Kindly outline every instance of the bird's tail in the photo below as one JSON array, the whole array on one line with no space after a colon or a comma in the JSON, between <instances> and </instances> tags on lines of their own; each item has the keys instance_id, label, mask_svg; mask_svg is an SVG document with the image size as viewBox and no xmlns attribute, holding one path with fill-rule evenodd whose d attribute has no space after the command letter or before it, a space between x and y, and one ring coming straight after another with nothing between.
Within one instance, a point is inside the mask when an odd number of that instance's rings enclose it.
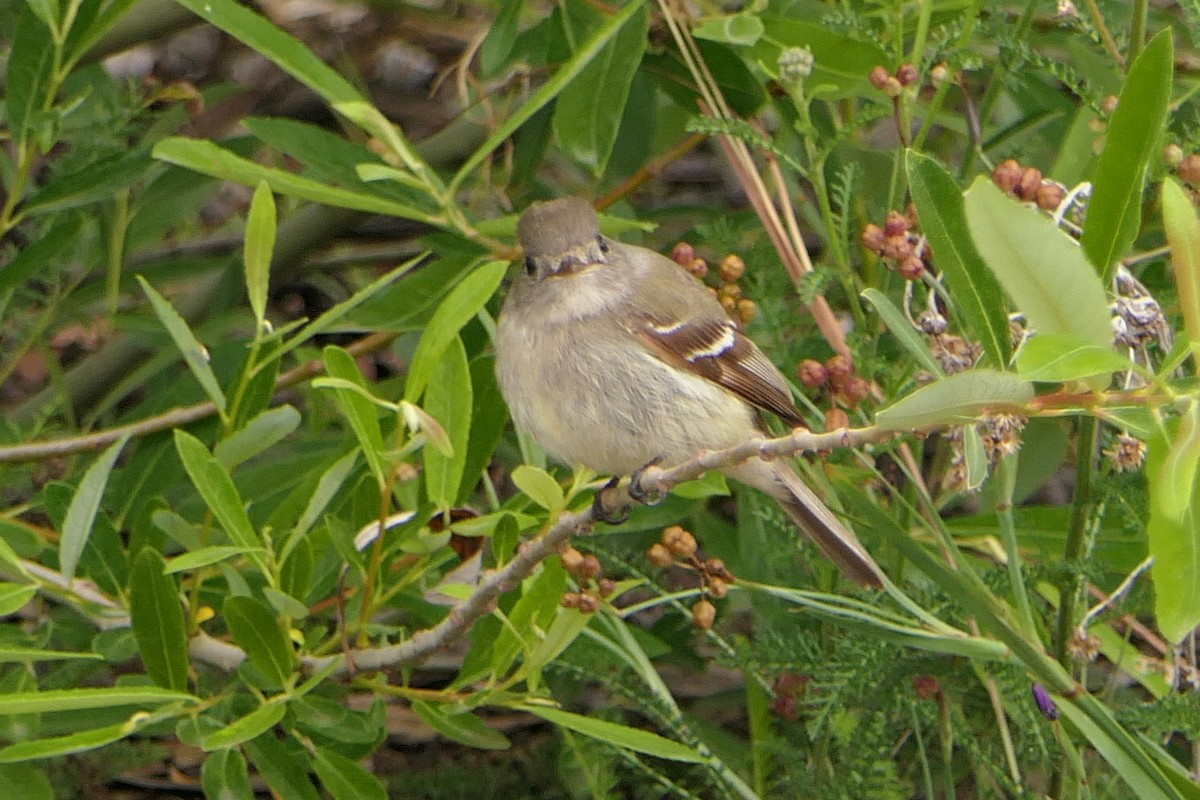
<instances>
[{"instance_id":1,"label":"bird's tail","mask_svg":"<svg viewBox=\"0 0 1200 800\"><path fill-rule=\"evenodd\" d=\"M730 477L757 488L775 499L802 532L812 540L841 570L846 576L865 587L882 587L884 582L883 572L852 531L834 515L831 511L788 465L780 461L767 462L754 459L727 471Z\"/></svg>"}]
</instances>

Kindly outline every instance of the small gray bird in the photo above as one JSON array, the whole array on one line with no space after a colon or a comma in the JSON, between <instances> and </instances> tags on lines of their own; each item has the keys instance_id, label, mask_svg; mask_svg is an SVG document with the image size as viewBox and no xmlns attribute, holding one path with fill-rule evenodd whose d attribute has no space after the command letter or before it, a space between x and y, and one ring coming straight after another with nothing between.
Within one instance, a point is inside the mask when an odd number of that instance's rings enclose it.
<instances>
[{"instance_id":1,"label":"small gray bird","mask_svg":"<svg viewBox=\"0 0 1200 800\"><path fill-rule=\"evenodd\" d=\"M760 411L770 411L792 426L803 424L782 374L730 318L704 285L669 259L653 251L614 241L600 234L598 216L587 202L574 197L533 204L521 217L517 231L525 253L524 264L509 293L499 318L496 345L497 379L517 426L529 433L550 456L569 465L581 464L603 474L626 475L658 459L670 466L691 459L703 450L728 448L762 434ZM856 537L782 460L753 459L721 471L775 498L793 520L847 576L864 586L882 586L883 573Z\"/></svg>"}]
</instances>

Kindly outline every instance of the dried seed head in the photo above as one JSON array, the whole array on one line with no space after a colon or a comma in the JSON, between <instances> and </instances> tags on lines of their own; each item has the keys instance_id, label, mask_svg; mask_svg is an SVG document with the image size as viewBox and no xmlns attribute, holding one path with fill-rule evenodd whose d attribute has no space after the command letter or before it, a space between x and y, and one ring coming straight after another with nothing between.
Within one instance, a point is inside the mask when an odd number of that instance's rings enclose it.
<instances>
[{"instance_id":1,"label":"dried seed head","mask_svg":"<svg viewBox=\"0 0 1200 800\"><path fill-rule=\"evenodd\" d=\"M722 261L719 268L719 275L722 281L731 283L735 282L741 278L745 271L745 262L738 254L728 254Z\"/></svg>"},{"instance_id":2,"label":"dried seed head","mask_svg":"<svg viewBox=\"0 0 1200 800\"><path fill-rule=\"evenodd\" d=\"M868 223L863 229L861 236L861 240L864 246L868 249L877 252L881 252L884 246L886 237L882 228L872 223Z\"/></svg>"},{"instance_id":3,"label":"dried seed head","mask_svg":"<svg viewBox=\"0 0 1200 800\"><path fill-rule=\"evenodd\" d=\"M729 571L724 561L721 559L713 557L706 560L703 565L703 569L706 574L713 577L718 577L728 582L734 582L736 577Z\"/></svg>"},{"instance_id":4,"label":"dried seed head","mask_svg":"<svg viewBox=\"0 0 1200 800\"><path fill-rule=\"evenodd\" d=\"M1034 167L1027 167L1022 173L1020 178L1014 190L1015 194L1022 200L1035 200L1038 189L1041 185L1043 178L1041 171Z\"/></svg>"},{"instance_id":5,"label":"dried seed head","mask_svg":"<svg viewBox=\"0 0 1200 800\"><path fill-rule=\"evenodd\" d=\"M1015 159L1009 159L1002 162L993 169L992 178L997 187L1007 194L1012 194L1021 178L1024 170Z\"/></svg>"},{"instance_id":6,"label":"dried seed head","mask_svg":"<svg viewBox=\"0 0 1200 800\"><path fill-rule=\"evenodd\" d=\"M598 558L593 554L587 554L583 559L582 563L579 569L579 577L587 579L596 579L602 572L602 565Z\"/></svg>"},{"instance_id":7,"label":"dried seed head","mask_svg":"<svg viewBox=\"0 0 1200 800\"><path fill-rule=\"evenodd\" d=\"M1049 212L1056 211L1065 198L1066 194L1064 187L1052 181L1043 181L1036 191L1035 199L1038 206L1043 210Z\"/></svg>"},{"instance_id":8,"label":"dried seed head","mask_svg":"<svg viewBox=\"0 0 1200 800\"><path fill-rule=\"evenodd\" d=\"M708 580L707 589L709 596L715 599L722 599L727 595L729 587L728 583L722 579L714 577Z\"/></svg>"},{"instance_id":9,"label":"dried seed head","mask_svg":"<svg viewBox=\"0 0 1200 800\"><path fill-rule=\"evenodd\" d=\"M1122 431L1112 447L1103 451L1116 470L1120 472L1133 471L1140 469L1145 461L1147 449L1145 442Z\"/></svg>"},{"instance_id":10,"label":"dried seed head","mask_svg":"<svg viewBox=\"0 0 1200 800\"><path fill-rule=\"evenodd\" d=\"M588 614L595 613L601 609L601 602L599 598L591 594L581 594L579 600L578 609L583 613Z\"/></svg>"},{"instance_id":11,"label":"dried seed head","mask_svg":"<svg viewBox=\"0 0 1200 800\"><path fill-rule=\"evenodd\" d=\"M826 361L825 366L830 381L834 387L842 387L846 382L855 372L853 363L846 357L839 354L831 357Z\"/></svg>"},{"instance_id":12,"label":"dried seed head","mask_svg":"<svg viewBox=\"0 0 1200 800\"><path fill-rule=\"evenodd\" d=\"M662 543L673 555L682 558L691 558L697 552L697 544L693 535L677 524L664 529L661 537Z\"/></svg>"},{"instance_id":13,"label":"dried seed head","mask_svg":"<svg viewBox=\"0 0 1200 800\"><path fill-rule=\"evenodd\" d=\"M568 547L562 554L561 558L564 569L570 574L574 576L578 575L584 562L584 557L582 553L573 547Z\"/></svg>"},{"instance_id":14,"label":"dried seed head","mask_svg":"<svg viewBox=\"0 0 1200 800\"><path fill-rule=\"evenodd\" d=\"M711 629L715 620L716 608L711 602L706 599L701 599L694 604L692 608L692 618L694 626L701 630L707 630Z\"/></svg>"},{"instance_id":15,"label":"dried seed head","mask_svg":"<svg viewBox=\"0 0 1200 800\"><path fill-rule=\"evenodd\" d=\"M648 549L647 556L649 561L654 565L660 567L666 567L674 564L674 558L671 552L662 543L655 543Z\"/></svg>"},{"instance_id":16,"label":"dried seed head","mask_svg":"<svg viewBox=\"0 0 1200 800\"><path fill-rule=\"evenodd\" d=\"M932 310L925 310L920 313L916 320L918 326L923 333L930 336L939 336L945 333L948 328L948 321L944 316L937 312Z\"/></svg>"},{"instance_id":17,"label":"dried seed head","mask_svg":"<svg viewBox=\"0 0 1200 800\"><path fill-rule=\"evenodd\" d=\"M826 368L818 361L811 359L805 359L798 367L797 372L798 378L801 384L809 388L817 388L822 386L827 382L829 377Z\"/></svg>"}]
</instances>

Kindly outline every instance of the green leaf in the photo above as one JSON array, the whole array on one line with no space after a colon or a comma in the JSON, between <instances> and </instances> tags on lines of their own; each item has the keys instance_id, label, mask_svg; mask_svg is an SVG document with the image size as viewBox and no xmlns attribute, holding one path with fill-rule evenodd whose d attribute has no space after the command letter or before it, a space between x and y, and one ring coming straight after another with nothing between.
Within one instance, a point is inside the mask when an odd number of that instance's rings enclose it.
<instances>
[{"instance_id":1,"label":"green leaf","mask_svg":"<svg viewBox=\"0 0 1200 800\"><path fill-rule=\"evenodd\" d=\"M512 706L544 719L551 723L621 748L669 760L701 764L709 763L710 759L692 748L654 733L545 706L524 703Z\"/></svg>"},{"instance_id":2,"label":"green leaf","mask_svg":"<svg viewBox=\"0 0 1200 800\"><path fill-rule=\"evenodd\" d=\"M649 23L649 10L639 3L639 10L561 92L556 103L553 121L554 132L564 152L598 177L603 175L614 146L629 95L633 78L645 53Z\"/></svg>"},{"instance_id":3,"label":"green leaf","mask_svg":"<svg viewBox=\"0 0 1200 800\"><path fill-rule=\"evenodd\" d=\"M1130 360L1109 348L1088 343L1071 334L1045 334L1039 333L1025 342L1018 355L1017 364L1018 373L1023 379L1033 382L1064 382L1083 379L1130 369Z\"/></svg>"},{"instance_id":4,"label":"green leaf","mask_svg":"<svg viewBox=\"0 0 1200 800\"><path fill-rule=\"evenodd\" d=\"M223 609L226 622L235 640L245 651L249 660L274 684L282 687L295 670L292 647L275 613L260 601L248 596L233 596L226 599Z\"/></svg>"},{"instance_id":5,"label":"green leaf","mask_svg":"<svg viewBox=\"0 0 1200 800\"><path fill-rule=\"evenodd\" d=\"M262 547L250 548L238 546L220 545L204 547L173 558L168 561L165 568L165 574L171 574L194 570L253 552L260 554L266 554Z\"/></svg>"},{"instance_id":6,"label":"green leaf","mask_svg":"<svg viewBox=\"0 0 1200 800\"><path fill-rule=\"evenodd\" d=\"M744 12L735 14L710 17L701 21L692 28L692 35L699 39L704 39L734 46L751 46L757 43L764 33L764 23L757 15Z\"/></svg>"},{"instance_id":7,"label":"green leaf","mask_svg":"<svg viewBox=\"0 0 1200 800\"><path fill-rule=\"evenodd\" d=\"M1086 343L1106 347L1112 343L1110 316L1104 285L1075 242L1038 211L1024 206L1003 194L989 178L980 176L965 195L966 217L976 248L1030 325L1040 333L1073 334Z\"/></svg>"},{"instance_id":8,"label":"green leaf","mask_svg":"<svg viewBox=\"0 0 1200 800\"><path fill-rule=\"evenodd\" d=\"M239 750L234 749L211 752L204 761L201 770L201 784L206 797L210 800L254 800L254 794L245 759Z\"/></svg>"},{"instance_id":9,"label":"green leaf","mask_svg":"<svg viewBox=\"0 0 1200 800\"><path fill-rule=\"evenodd\" d=\"M1174 68L1172 32L1168 26L1151 40L1131 67L1105 135L1105 146L1094 172L1094 190L1088 203L1087 218L1081 244L1090 261L1106 282L1110 279L1119 261L1132 246L1140 228L1142 195L1148 165L1159 153L1159 145L1166 122Z\"/></svg>"},{"instance_id":10,"label":"green leaf","mask_svg":"<svg viewBox=\"0 0 1200 800\"><path fill-rule=\"evenodd\" d=\"M74 711L125 706L151 706L184 701L199 702L199 699L185 692L180 692L154 687L83 688L52 690L14 694L0 694L0 715L11 715L67 711Z\"/></svg>"},{"instance_id":11,"label":"green leaf","mask_svg":"<svg viewBox=\"0 0 1200 800\"><path fill-rule=\"evenodd\" d=\"M1157 434L1149 443L1146 471L1150 493L1150 515L1147 527L1149 552L1155 560L1150 572L1155 586L1155 614L1159 629L1172 644L1179 644L1200 622L1200 479L1200 403L1193 401L1178 421Z\"/></svg>"},{"instance_id":12,"label":"green leaf","mask_svg":"<svg viewBox=\"0 0 1200 800\"><path fill-rule=\"evenodd\" d=\"M267 702L248 714L235 720L224 727L204 737L201 741L201 748L206 751L221 750L239 745L264 733L274 727L286 714L286 705L281 702Z\"/></svg>"},{"instance_id":13,"label":"green leaf","mask_svg":"<svg viewBox=\"0 0 1200 800\"><path fill-rule=\"evenodd\" d=\"M1132 757L1129 748L1137 746L1135 740L1119 741L1067 699L1059 698L1056 703L1061 715L1082 734L1129 787L1139 800L1172 800L1181 796L1173 790L1164 774L1143 753L1139 753L1141 758Z\"/></svg>"},{"instance_id":14,"label":"green leaf","mask_svg":"<svg viewBox=\"0 0 1200 800\"><path fill-rule=\"evenodd\" d=\"M127 722L98 728L85 730L63 736L20 742L0 749L0 763L9 763L62 756L95 749L130 736L139 729L141 718L136 716Z\"/></svg>"},{"instance_id":15,"label":"green leaf","mask_svg":"<svg viewBox=\"0 0 1200 800\"><path fill-rule=\"evenodd\" d=\"M55 31L58 29L59 9L57 0L26 0L27 6L50 31Z\"/></svg>"},{"instance_id":16,"label":"green leaf","mask_svg":"<svg viewBox=\"0 0 1200 800\"><path fill-rule=\"evenodd\" d=\"M33 10L26 6L21 10L16 23L5 71L5 109L12 141L24 142L32 119L43 106L52 67L55 46L49 29Z\"/></svg>"},{"instance_id":17,"label":"green leaf","mask_svg":"<svg viewBox=\"0 0 1200 800\"><path fill-rule=\"evenodd\" d=\"M487 725L470 712L450 713L445 705L429 703L424 701L413 701L412 709L432 728L450 740L472 748L488 750L503 750L511 747L511 743L503 733Z\"/></svg>"},{"instance_id":18,"label":"green leaf","mask_svg":"<svg viewBox=\"0 0 1200 800\"><path fill-rule=\"evenodd\" d=\"M320 800L320 796L308 777L309 766L308 759L303 757L297 758L297 754L285 746L270 731L245 743L245 751L271 788L280 797L289 800Z\"/></svg>"},{"instance_id":19,"label":"green leaf","mask_svg":"<svg viewBox=\"0 0 1200 800\"><path fill-rule=\"evenodd\" d=\"M822 99L839 99L849 97L871 97L873 89L868 80L869 73L875 65L890 63L889 57L878 44L817 21L802 21L788 17L762 15L762 22L770 34L761 38L749 51L747 58L774 79L778 79L778 60L783 49L791 47L806 47L813 53L813 72L805 81L806 87L822 87Z\"/></svg>"},{"instance_id":20,"label":"green leaf","mask_svg":"<svg viewBox=\"0 0 1200 800\"><path fill-rule=\"evenodd\" d=\"M165 298L156 291L142 276L138 274L137 279L149 299L157 317L166 329L184 358L185 362L208 396L222 413L226 410L226 399L210 366L208 352L199 342L184 319Z\"/></svg>"},{"instance_id":21,"label":"green leaf","mask_svg":"<svg viewBox=\"0 0 1200 800\"><path fill-rule=\"evenodd\" d=\"M78 659L91 660L103 660L103 656L97 653L87 652L72 652L52 651L29 648L23 648L0 646L0 663L18 663L46 661L74 660ZM5 614L12 612L1 612ZM7 584L0 584L1 587Z\"/></svg>"},{"instance_id":22,"label":"green leaf","mask_svg":"<svg viewBox=\"0 0 1200 800\"><path fill-rule=\"evenodd\" d=\"M264 411L248 421L246 425L218 443L214 446L213 454L217 460L225 469L230 470L275 445L297 429L301 420L299 412L291 405L285 405Z\"/></svg>"},{"instance_id":23,"label":"green leaf","mask_svg":"<svg viewBox=\"0 0 1200 800\"><path fill-rule=\"evenodd\" d=\"M1163 223L1171 253L1171 259L1178 292L1178 302L1188 339L1193 352L1200 351L1200 221L1189 196L1180 184L1169 176L1164 182L1162 189Z\"/></svg>"},{"instance_id":24,"label":"green leaf","mask_svg":"<svg viewBox=\"0 0 1200 800\"><path fill-rule=\"evenodd\" d=\"M438 307L427 325L411 361L405 388L405 399L415 403L424 391L440 363L446 349L457 336L460 330L482 309L498 288L507 270L507 263L500 261L489 261L480 266L460 281Z\"/></svg>"},{"instance_id":25,"label":"green leaf","mask_svg":"<svg viewBox=\"0 0 1200 800\"><path fill-rule=\"evenodd\" d=\"M234 544L247 549L248 554L264 575L270 574L264 560L253 553L262 544L250 520L242 500L228 472L197 438L181 429L175 429L174 436L176 448L185 469L197 490Z\"/></svg>"},{"instance_id":26,"label":"green leaf","mask_svg":"<svg viewBox=\"0 0 1200 800\"><path fill-rule=\"evenodd\" d=\"M264 587L262 591L264 597L274 610L281 618L302 619L308 615L308 607L285 592L269 587Z\"/></svg>"},{"instance_id":27,"label":"green leaf","mask_svg":"<svg viewBox=\"0 0 1200 800\"><path fill-rule=\"evenodd\" d=\"M72 499L63 526L62 536L59 547L60 572L69 584L74 578L77 566L91 532L109 476L121 451L129 438L129 434L125 434L102 453L88 469Z\"/></svg>"},{"instance_id":28,"label":"green leaf","mask_svg":"<svg viewBox=\"0 0 1200 800\"><path fill-rule=\"evenodd\" d=\"M545 471L529 465L521 465L514 470L512 477L514 484L525 494L538 505L554 514L561 510L565 505L565 497L562 488L556 480Z\"/></svg>"},{"instance_id":29,"label":"green leaf","mask_svg":"<svg viewBox=\"0 0 1200 800\"><path fill-rule=\"evenodd\" d=\"M919 389L876 414L876 425L893 430L906 430L971 421L985 414L1021 407L1034 398L1033 385L1013 374L981 369L975 369L951 376Z\"/></svg>"},{"instance_id":30,"label":"green leaf","mask_svg":"<svg viewBox=\"0 0 1200 800\"><path fill-rule=\"evenodd\" d=\"M447 510L456 503L466 460L472 408L472 385L465 349L460 339L456 336L444 350L425 393L424 410L436 419L449 436L452 451L448 456L436 449L428 448L424 451L425 483L428 498L440 510Z\"/></svg>"},{"instance_id":31,"label":"green leaf","mask_svg":"<svg viewBox=\"0 0 1200 800\"><path fill-rule=\"evenodd\" d=\"M313 549L307 539L301 538L283 562L280 572L279 589L298 601L303 601L312 588L314 561Z\"/></svg>"},{"instance_id":32,"label":"green leaf","mask_svg":"<svg viewBox=\"0 0 1200 800\"><path fill-rule=\"evenodd\" d=\"M36 275L51 276L72 259L79 245L83 230L84 216L80 214L65 214L57 217L47 231L36 241L22 248L0 271L0 297L9 290L22 285Z\"/></svg>"},{"instance_id":33,"label":"green leaf","mask_svg":"<svg viewBox=\"0 0 1200 800\"><path fill-rule=\"evenodd\" d=\"M23 800L54 800L55 795L49 779L39 766L23 764L9 764L0 766L0 797L19 798Z\"/></svg>"},{"instance_id":34,"label":"green leaf","mask_svg":"<svg viewBox=\"0 0 1200 800\"><path fill-rule=\"evenodd\" d=\"M388 470L381 429L375 405L371 400L352 390L334 388L334 393L338 404L350 423L366 460L379 486L385 485L385 477ZM348 381L356 385L365 393L370 394L364 380L352 356L340 348L330 345L323 350L323 358L328 376Z\"/></svg>"},{"instance_id":35,"label":"green leaf","mask_svg":"<svg viewBox=\"0 0 1200 800\"><path fill-rule=\"evenodd\" d=\"M161 687L178 691L186 690L188 681L188 658L186 624L178 588L174 579L164 574L165 562L161 554L149 547L144 547L135 559L130 573L129 602L132 626L146 670L152 680Z\"/></svg>"},{"instance_id":36,"label":"green leaf","mask_svg":"<svg viewBox=\"0 0 1200 800\"><path fill-rule=\"evenodd\" d=\"M8 616L26 605L37 594L37 587L5 582L0 582L0 617Z\"/></svg>"},{"instance_id":37,"label":"green leaf","mask_svg":"<svg viewBox=\"0 0 1200 800\"><path fill-rule=\"evenodd\" d=\"M268 297L270 270L276 235L276 210L273 196L267 183L260 180L254 193L247 221L244 243L244 256L245 277L249 301L256 320L256 332L262 333Z\"/></svg>"},{"instance_id":38,"label":"green leaf","mask_svg":"<svg viewBox=\"0 0 1200 800\"><path fill-rule=\"evenodd\" d=\"M570 59L521 106L504 120L458 170L450 184L450 191L455 191L464 179L475 173L481 163L506 141L526 122L564 90L600 52L631 18L641 13L644 3L640 0L634 0L614 14L598 27L589 39L573 53Z\"/></svg>"},{"instance_id":39,"label":"green leaf","mask_svg":"<svg viewBox=\"0 0 1200 800\"><path fill-rule=\"evenodd\" d=\"M286 545L281 549L280 557L286 560L292 551L309 531L339 490L357 461L358 451L354 450L341 457L322 473L304 511L290 533Z\"/></svg>"},{"instance_id":40,"label":"green leaf","mask_svg":"<svg viewBox=\"0 0 1200 800\"><path fill-rule=\"evenodd\" d=\"M313 768L325 788L335 800L387 800L388 794L380 780L353 760L335 751L326 748L318 747L313 758Z\"/></svg>"},{"instance_id":41,"label":"green leaf","mask_svg":"<svg viewBox=\"0 0 1200 800\"><path fill-rule=\"evenodd\" d=\"M284 195L332 206L417 220L431 224L440 222L425 211L384 198L377 194L336 187L277 168L262 165L237 155L211 142L180 137L169 137L155 144L152 154L155 158L184 167L206 175L251 186L265 181L273 191Z\"/></svg>"},{"instance_id":42,"label":"green leaf","mask_svg":"<svg viewBox=\"0 0 1200 800\"><path fill-rule=\"evenodd\" d=\"M493 76L505 62L512 51L518 34L518 25L525 0L503 0L500 10L491 25L480 49L480 62L482 76Z\"/></svg>"},{"instance_id":43,"label":"green leaf","mask_svg":"<svg viewBox=\"0 0 1200 800\"><path fill-rule=\"evenodd\" d=\"M930 351L924 339L920 336L900 310L886 296L876 289L868 288L860 295L873 306L888 329L924 369L939 377L945 376L940 364Z\"/></svg>"},{"instance_id":44,"label":"green leaf","mask_svg":"<svg viewBox=\"0 0 1200 800\"><path fill-rule=\"evenodd\" d=\"M992 366L1004 370L1008 365L1012 350L1008 319L1000 285L974 247L967 221L962 193L951 175L933 159L910 149L906 154L906 169L913 201L918 211L921 227L936 255L937 266L945 276L950 295L971 334L978 338Z\"/></svg>"},{"instance_id":45,"label":"green leaf","mask_svg":"<svg viewBox=\"0 0 1200 800\"><path fill-rule=\"evenodd\" d=\"M147 169L152 163L150 156L143 148L131 152L108 156L80 169L60 174L50 181L25 204L24 211L28 215L52 213L74 208L109 199L118 191L126 188L145 175Z\"/></svg>"}]
</instances>

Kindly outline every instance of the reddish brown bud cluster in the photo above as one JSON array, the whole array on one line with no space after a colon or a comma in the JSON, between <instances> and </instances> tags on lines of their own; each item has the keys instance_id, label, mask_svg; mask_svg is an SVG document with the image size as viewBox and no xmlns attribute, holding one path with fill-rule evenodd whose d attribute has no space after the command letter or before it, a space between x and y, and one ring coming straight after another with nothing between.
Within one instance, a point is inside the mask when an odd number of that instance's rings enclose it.
<instances>
[{"instance_id":1,"label":"reddish brown bud cluster","mask_svg":"<svg viewBox=\"0 0 1200 800\"><path fill-rule=\"evenodd\" d=\"M730 317L744 325L749 323L757 316L758 306L754 301L744 296L742 288L737 282L745 273L746 266L742 257L736 254L728 254L720 263L717 272L722 283L719 288L709 286L709 290L719 301ZM710 270L706 260L696 256L694 247L686 242L678 242L673 249L671 256L673 260L691 274L702 280L708 276Z\"/></svg>"},{"instance_id":2,"label":"reddish brown bud cluster","mask_svg":"<svg viewBox=\"0 0 1200 800\"><path fill-rule=\"evenodd\" d=\"M914 281L920 279L926 268L925 259L931 256L931 248L912 230L917 224L915 209L910 208L907 214L903 214L895 210L889 211L883 227L870 223L865 226L861 235L863 246L885 259L889 267L893 267L907 280Z\"/></svg>"},{"instance_id":3,"label":"reddish brown bud cluster","mask_svg":"<svg viewBox=\"0 0 1200 800\"><path fill-rule=\"evenodd\" d=\"M584 613L594 613L600 610L603 600L612 596L616 589L616 583L613 579L603 576L603 566L594 554L584 554L573 547L568 547L562 553L561 558L563 567L575 580L581 591L564 593L561 602L562 607L576 609Z\"/></svg>"},{"instance_id":4,"label":"reddish brown bud cluster","mask_svg":"<svg viewBox=\"0 0 1200 800\"><path fill-rule=\"evenodd\" d=\"M827 390L831 398L853 408L870 395L871 387L868 381L857 374L852 361L841 355L833 355L824 364L812 359L807 359L801 362L797 369L797 375L800 383L808 388Z\"/></svg>"},{"instance_id":5,"label":"reddish brown bud cluster","mask_svg":"<svg viewBox=\"0 0 1200 800\"><path fill-rule=\"evenodd\" d=\"M1200 155L1195 154L1191 154L1181 159L1177 169L1179 177L1193 187L1200 187Z\"/></svg>"},{"instance_id":6,"label":"reddish brown bud cluster","mask_svg":"<svg viewBox=\"0 0 1200 800\"><path fill-rule=\"evenodd\" d=\"M1035 167L1023 166L1014 159L1008 159L995 167L992 174L993 181L1002 191L1024 201L1034 203L1044 211L1053 212L1059 208L1066 196L1066 187L1052 180L1044 178L1043 174Z\"/></svg>"},{"instance_id":7,"label":"reddish brown bud cluster","mask_svg":"<svg viewBox=\"0 0 1200 800\"><path fill-rule=\"evenodd\" d=\"M868 80L874 87L890 97L895 98L899 96L903 88L914 85L919 82L920 76L917 67L909 62L900 66L894 74L889 73L887 69L881 65L874 66L868 76Z\"/></svg>"},{"instance_id":8,"label":"reddish brown bud cluster","mask_svg":"<svg viewBox=\"0 0 1200 800\"><path fill-rule=\"evenodd\" d=\"M648 549L648 560L657 567L680 566L694 571L698 574L704 595L692 608L693 623L697 628L708 630L715 620L716 609L710 600L724 598L735 577L720 558L701 559L698 555L698 546L694 536L679 525L673 525L664 529L659 540Z\"/></svg>"},{"instance_id":9,"label":"reddish brown bud cluster","mask_svg":"<svg viewBox=\"0 0 1200 800\"><path fill-rule=\"evenodd\" d=\"M810 676L791 673L783 673L776 678L773 687L774 700L770 709L776 714L790 721L796 720L799 715L799 703L811 681Z\"/></svg>"}]
</instances>

